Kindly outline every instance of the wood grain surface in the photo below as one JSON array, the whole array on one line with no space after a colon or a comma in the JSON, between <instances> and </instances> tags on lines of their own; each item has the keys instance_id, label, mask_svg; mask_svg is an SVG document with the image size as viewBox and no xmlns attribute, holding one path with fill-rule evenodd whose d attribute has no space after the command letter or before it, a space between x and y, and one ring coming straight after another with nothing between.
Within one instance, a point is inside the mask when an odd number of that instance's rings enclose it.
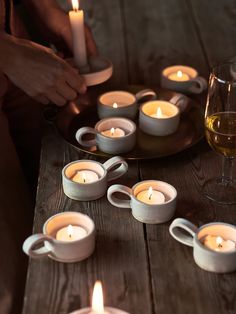
<instances>
[{"instance_id":1,"label":"wood grain surface","mask_svg":"<svg viewBox=\"0 0 236 314\"><path fill-rule=\"evenodd\" d=\"M168 229L171 222L159 225L147 225L137 222L132 216L129 209L122 209L111 206L105 197L93 202L80 202L72 201L63 194L61 183L61 171L64 165L71 161L81 158L95 158L75 151L60 137L51 125L46 128L42 145L41 164L33 233L42 232L42 227L47 218L58 212L71 210L88 214L95 222L97 231L96 250L92 257L80 263L68 264L57 263L47 258L29 261L28 273L23 314L63 314L90 305L92 288L95 280L101 279L104 285L105 304L125 310L133 314L188 314L232 314L236 312L236 273L219 275L201 270L194 262L191 248L182 245L170 237ZM112 59L115 69L114 76L108 85L117 88L130 84L158 85L162 67L173 64L186 64L196 67L202 76L208 77L210 66L236 54L235 1L173 0L162 1L158 0L101 0L97 1L84 1L87 20L93 31L101 53ZM221 173L221 159L210 149L204 140L191 149L167 158L137 162L129 162L129 172L119 182L130 187L139 180L150 179L164 180L175 186L178 192L178 201L175 217L184 217L199 226L212 221L222 221L235 224L236 218L236 206L220 206L206 199L200 192L203 184L207 179Z\"/></svg>"}]
</instances>

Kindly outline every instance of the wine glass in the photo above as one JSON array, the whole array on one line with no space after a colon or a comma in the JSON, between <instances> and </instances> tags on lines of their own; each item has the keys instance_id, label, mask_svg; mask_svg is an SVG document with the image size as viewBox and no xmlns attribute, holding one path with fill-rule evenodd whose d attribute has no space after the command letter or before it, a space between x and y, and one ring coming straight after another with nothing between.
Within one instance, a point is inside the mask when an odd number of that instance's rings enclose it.
<instances>
[{"instance_id":1,"label":"wine glass","mask_svg":"<svg viewBox=\"0 0 236 314\"><path fill-rule=\"evenodd\" d=\"M203 193L210 199L223 204L232 204L236 203L236 182L233 177L233 162L236 155L236 62L228 62L214 67L209 80L209 85L205 115L205 131L207 140L212 149L223 156L223 160L222 177L211 179L205 182L203 186Z\"/></svg>"}]
</instances>

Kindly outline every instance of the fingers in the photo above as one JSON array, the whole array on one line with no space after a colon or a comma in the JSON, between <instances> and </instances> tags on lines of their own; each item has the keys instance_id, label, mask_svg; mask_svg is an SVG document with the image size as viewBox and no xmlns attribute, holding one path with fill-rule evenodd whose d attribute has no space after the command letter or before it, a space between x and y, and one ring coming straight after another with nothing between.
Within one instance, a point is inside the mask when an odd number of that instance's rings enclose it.
<instances>
[{"instance_id":1,"label":"fingers","mask_svg":"<svg viewBox=\"0 0 236 314\"><path fill-rule=\"evenodd\" d=\"M64 81L60 81L57 85L57 90L58 94L59 94L63 97L68 100L74 100L77 96L77 92L72 88Z\"/></svg>"},{"instance_id":2,"label":"fingers","mask_svg":"<svg viewBox=\"0 0 236 314\"><path fill-rule=\"evenodd\" d=\"M83 94L86 92L87 88L85 83L83 79L78 73L79 72L72 68L67 64L68 68L67 67L67 71L65 71L65 79L68 84L76 91L79 93Z\"/></svg>"},{"instance_id":3,"label":"fingers","mask_svg":"<svg viewBox=\"0 0 236 314\"><path fill-rule=\"evenodd\" d=\"M49 104L49 102L50 102L48 98L42 95L38 95L40 96L35 97L35 100L39 102L40 103L44 104L45 105Z\"/></svg>"},{"instance_id":4,"label":"fingers","mask_svg":"<svg viewBox=\"0 0 236 314\"><path fill-rule=\"evenodd\" d=\"M51 89L47 91L46 96L50 101L58 106L64 106L67 102L67 100L61 95L54 90L52 89Z\"/></svg>"},{"instance_id":5,"label":"fingers","mask_svg":"<svg viewBox=\"0 0 236 314\"><path fill-rule=\"evenodd\" d=\"M91 31L90 28L85 25L85 35L87 51L89 56L97 56L98 54L98 50L95 42Z\"/></svg>"}]
</instances>

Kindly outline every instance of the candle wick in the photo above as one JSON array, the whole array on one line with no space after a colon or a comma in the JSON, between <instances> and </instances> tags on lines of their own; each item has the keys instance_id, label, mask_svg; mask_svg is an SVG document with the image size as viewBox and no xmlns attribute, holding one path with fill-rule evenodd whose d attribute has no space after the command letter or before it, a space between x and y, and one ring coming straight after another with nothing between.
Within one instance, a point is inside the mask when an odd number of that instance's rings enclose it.
<instances>
[{"instance_id":1,"label":"candle wick","mask_svg":"<svg viewBox=\"0 0 236 314\"><path fill-rule=\"evenodd\" d=\"M150 194L149 199L150 201L152 197L152 194Z\"/></svg>"},{"instance_id":2,"label":"candle wick","mask_svg":"<svg viewBox=\"0 0 236 314\"><path fill-rule=\"evenodd\" d=\"M85 177L83 180L84 183L86 183Z\"/></svg>"},{"instance_id":3,"label":"candle wick","mask_svg":"<svg viewBox=\"0 0 236 314\"><path fill-rule=\"evenodd\" d=\"M218 245L218 248L222 248L222 244L220 242Z\"/></svg>"}]
</instances>

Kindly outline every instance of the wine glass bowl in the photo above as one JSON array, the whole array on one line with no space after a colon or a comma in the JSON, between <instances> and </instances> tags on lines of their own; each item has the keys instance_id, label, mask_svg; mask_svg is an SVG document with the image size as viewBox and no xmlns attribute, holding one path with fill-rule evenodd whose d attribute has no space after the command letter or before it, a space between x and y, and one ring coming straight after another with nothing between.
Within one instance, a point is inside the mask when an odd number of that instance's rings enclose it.
<instances>
[{"instance_id":1,"label":"wine glass bowl","mask_svg":"<svg viewBox=\"0 0 236 314\"><path fill-rule=\"evenodd\" d=\"M224 204L232 204L236 203L236 182L233 177L233 162L236 155L236 62L228 62L215 67L212 71L209 81L209 86L205 114L205 126L206 138L212 149L223 156L223 162L222 177L210 179L203 184L203 194L212 200Z\"/></svg>"}]
</instances>

